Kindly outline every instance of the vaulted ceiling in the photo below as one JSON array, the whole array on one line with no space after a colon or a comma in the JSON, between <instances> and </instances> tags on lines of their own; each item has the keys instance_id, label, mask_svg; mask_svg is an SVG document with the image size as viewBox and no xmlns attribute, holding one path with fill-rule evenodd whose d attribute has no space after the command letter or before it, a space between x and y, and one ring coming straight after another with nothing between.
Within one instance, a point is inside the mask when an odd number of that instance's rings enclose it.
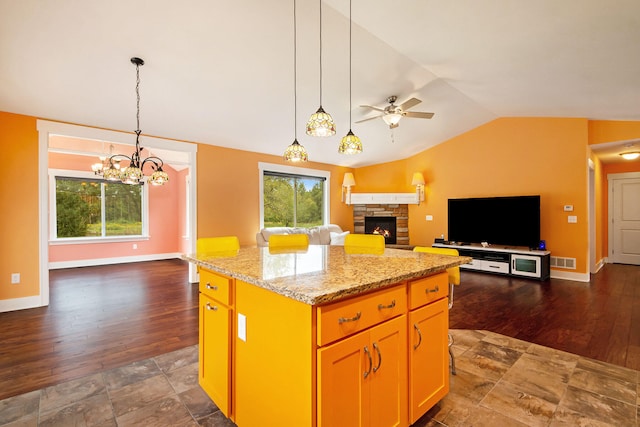
<instances>
[{"instance_id":1,"label":"vaulted ceiling","mask_svg":"<svg viewBox=\"0 0 640 427\"><path fill-rule=\"evenodd\" d=\"M405 158L500 116L578 117L607 120L640 120L640 2L636 0L449 0L352 0L352 122L376 113L359 105L385 106L387 96L397 95L400 102L414 96L423 101L411 110L435 112L431 120L404 118L393 132L379 119L349 125L349 1L343 0L322 1L322 106L336 119L337 135L327 138L308 137L303 130L307 119L320 105L319 0L297 0L297 138L309 153L310 160L348 166L361 166ZM0 0L0 110L50 119L126 131L135 130L135 68L128 59L136 55L147 62L141 69L141 130L146 134L278 155L294 140L294 65L293 0L193 1L91 0ZM364 153L351 156L337 154L338 143L351 127L364 143Z\"/></svg>"}]
</instances>

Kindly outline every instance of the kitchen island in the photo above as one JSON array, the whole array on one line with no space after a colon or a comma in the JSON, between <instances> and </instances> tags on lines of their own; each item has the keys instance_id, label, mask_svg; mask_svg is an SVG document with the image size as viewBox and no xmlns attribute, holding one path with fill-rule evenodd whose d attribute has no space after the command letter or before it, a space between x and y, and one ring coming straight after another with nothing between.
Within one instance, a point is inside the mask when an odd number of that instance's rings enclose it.
<instances>
[{"instance_id":1,"label":"kitchen island","mask_svg":"<svg viewBox=\"0 0 640 427\"><path fill-rule=\"evenodd\" d=\"M183 258L198 265L200 273L200 354L199 383L224 414L241 427L262 426L354 426L358 425L409 426L448 393L448 282L445 269L471 261L468 257L451 257L386 248L382 254L349 253L341 246L310 245L306 251L270 253L269 248L245 248L229 253L194 254Z\"/></svg>"}]
</instances>

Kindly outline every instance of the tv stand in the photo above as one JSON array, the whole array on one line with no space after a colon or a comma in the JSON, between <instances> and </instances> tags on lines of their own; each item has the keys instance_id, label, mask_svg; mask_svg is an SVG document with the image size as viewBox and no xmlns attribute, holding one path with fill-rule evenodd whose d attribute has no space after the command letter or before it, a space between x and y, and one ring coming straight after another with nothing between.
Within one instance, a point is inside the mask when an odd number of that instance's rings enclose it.
<instances>
[{"instance_id":1,"label":"tv stand","mask_svg":"<svg viewBox=\"0 0 640 427\"><path fill-rule=\"evenodd\" d=\"M472 263L460 265L460 269L465 269L513 276L516 277L526 277L541 280L547 280L550 276L550 251L530 250L526 248L502 246L483 246L479 244L471 244L449 243L445 242L443 243L435 243L432 247L450 248L457 249L461 256L467 256L473 258Z\"/></svg>"}]
</instances>

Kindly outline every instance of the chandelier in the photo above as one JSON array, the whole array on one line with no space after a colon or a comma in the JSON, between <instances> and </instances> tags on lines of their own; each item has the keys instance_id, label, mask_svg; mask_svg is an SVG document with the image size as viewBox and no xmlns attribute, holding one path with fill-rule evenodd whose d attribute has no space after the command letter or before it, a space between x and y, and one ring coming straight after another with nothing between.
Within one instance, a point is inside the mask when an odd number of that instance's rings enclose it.
<instances>
[{"instance_id":1,"label":"chandelier","mask_svg":"<svg viewBox=\"0 0 640 427\"><path fill-rule=\"evenodd\" d=\"M154 185L163 185L169 181L168 174L162 170L163 162L159 157L152 156L142 159L139 138L141 133L140 126L140 97L139 90L140 82L139 67L145 64L141 58L133 57L131 61L136 67L136 114L137 128L135 132L136 136L136 151L130 156L119 154L112 155L101 164L97 163L91 166L96 175L102 175L107 181L120 181L123 183L134 185L144 183L143 179L144 175L143 170L145 165L149 165L153 172L147 181ZM120 168L120 161L129 160L129 166L124 168Z\"/></svg>"}]
</instances>

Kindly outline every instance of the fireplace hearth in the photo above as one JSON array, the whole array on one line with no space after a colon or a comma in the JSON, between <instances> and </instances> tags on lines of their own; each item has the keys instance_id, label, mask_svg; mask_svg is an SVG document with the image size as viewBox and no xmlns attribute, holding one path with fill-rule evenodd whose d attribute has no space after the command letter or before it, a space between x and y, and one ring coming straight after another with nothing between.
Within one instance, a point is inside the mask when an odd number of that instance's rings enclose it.
<instances>
[{"instance_id":1,"label":"fireplace hearth","mask_svg":"<svg viewBox=\"0 0 640 427\"><path fill-rule=\"evenodd\" d=\"M365 234L378 234L384 236L386 244L397 244L396 227L396 217L387 217L367 216L365 219Z\"/></svg>"}]
</instances>

